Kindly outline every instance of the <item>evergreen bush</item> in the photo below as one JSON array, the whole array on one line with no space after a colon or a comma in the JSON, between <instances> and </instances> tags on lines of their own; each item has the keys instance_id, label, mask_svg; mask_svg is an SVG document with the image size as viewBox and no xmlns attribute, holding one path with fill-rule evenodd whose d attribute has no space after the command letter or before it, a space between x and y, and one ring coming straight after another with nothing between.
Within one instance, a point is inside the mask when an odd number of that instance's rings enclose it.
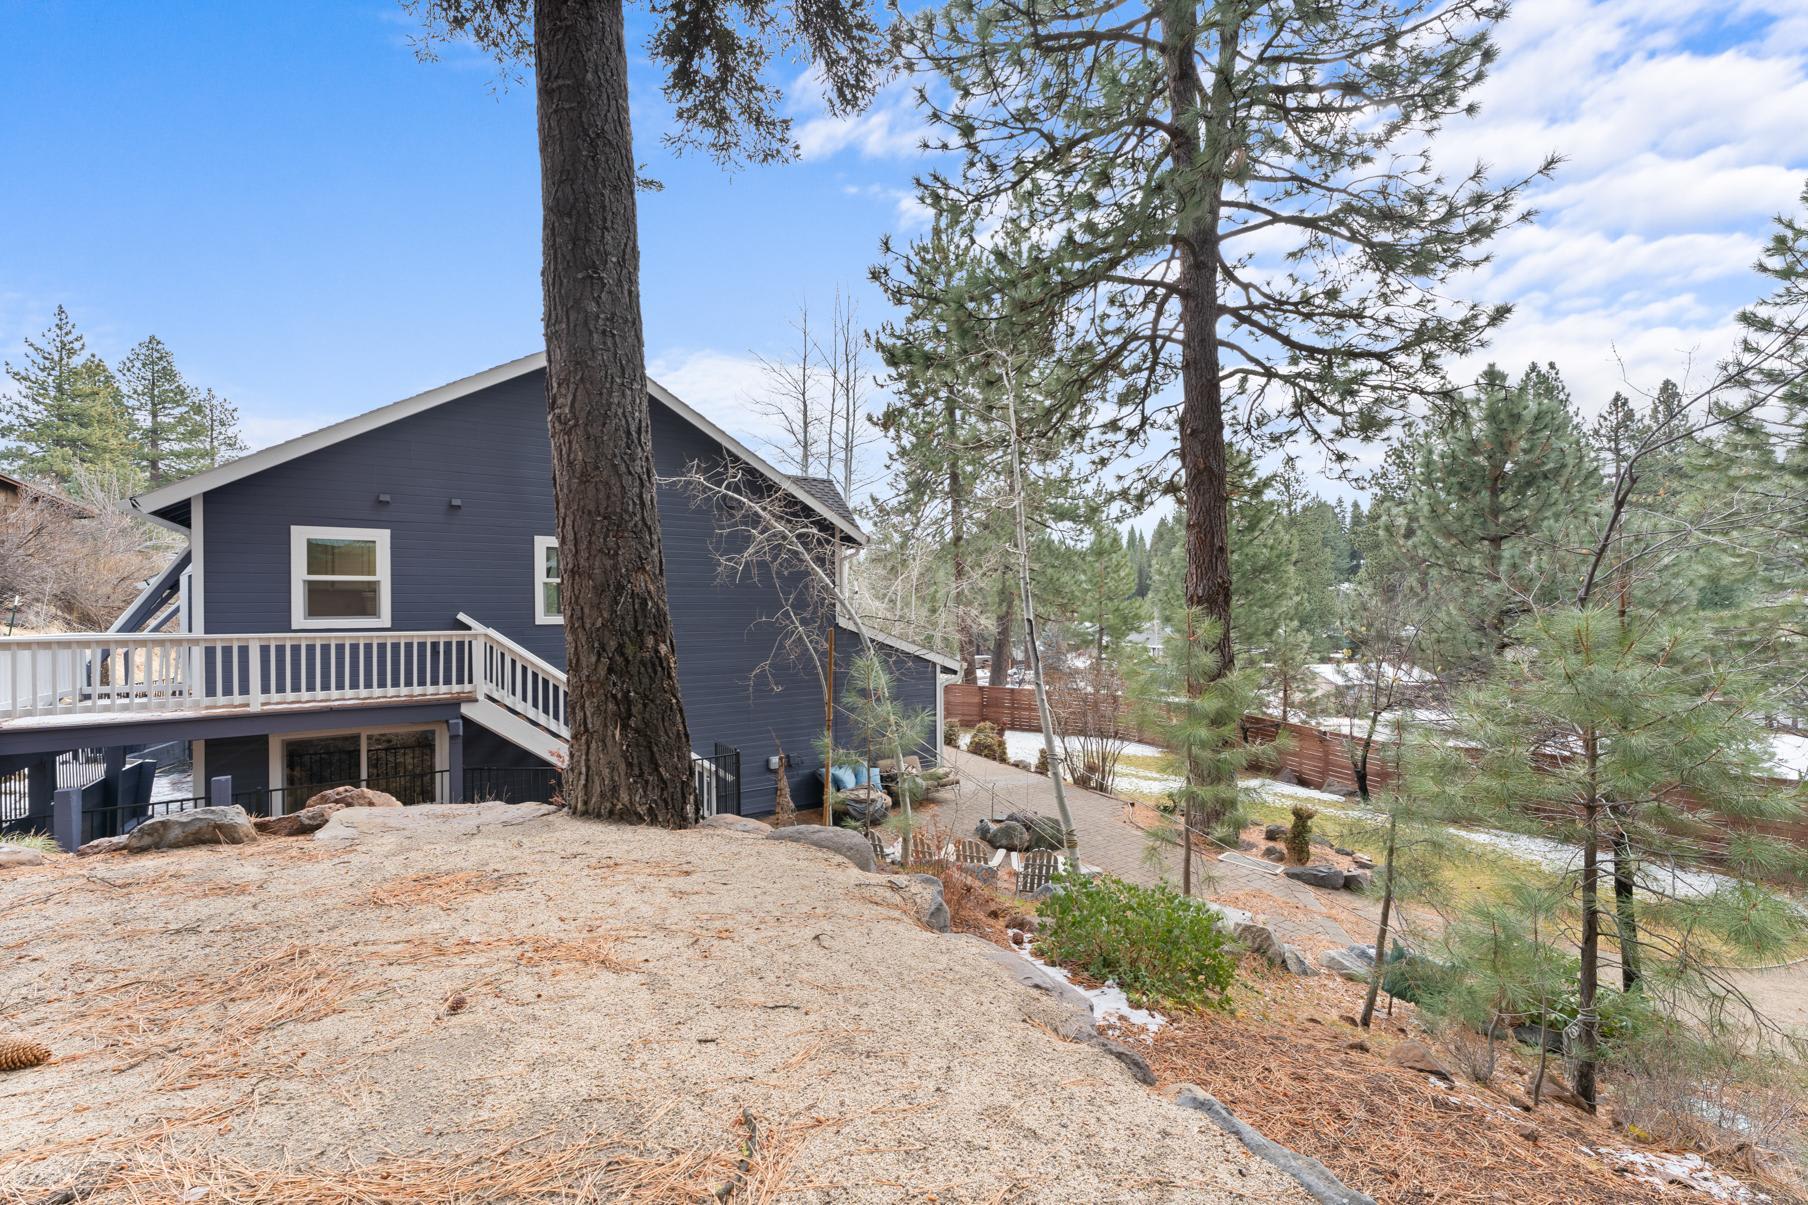
<instances>
[{"instance_id":1,"label":"evergreen bush","mask_svg":"<svg viewBox=\"0 0 1808 1205\"><path fill-rule=\"evenodd\" d=\"M1043 958L1075 969L1094 980L1115 982L1136 1005L1169 1008L1227 1008L1235 963L1213 913L1167 887L1142 887L1107 875L1089 879L1071 874L1039 909L1038 952Z\"/></svg>"},{"instance_id":2,"label":"evergreen bush","mask_svg":"<svg viewBox=\"0 0 1808 1205\"><path fill-rule=\"evenodd\" d=\"M1285 839L1285 848L1289 861L1302 865L1308 863L1311 857L1311 821L1316 815L1315 809L1302 804L1296 804L1291 809L1291 824Z\"/></svg>"},{"instance_id":3,"label":"evergreen bush","mask_svg":"<svg viewBox=\"0 0 1808 1205\"><path fill-rule=\"evenodd\" d=\"M967 747L969 753L1001 763L1009 763L1007 746L997 727L989 722L981 722L974 729Z\"/></svg>"}]
</instances>

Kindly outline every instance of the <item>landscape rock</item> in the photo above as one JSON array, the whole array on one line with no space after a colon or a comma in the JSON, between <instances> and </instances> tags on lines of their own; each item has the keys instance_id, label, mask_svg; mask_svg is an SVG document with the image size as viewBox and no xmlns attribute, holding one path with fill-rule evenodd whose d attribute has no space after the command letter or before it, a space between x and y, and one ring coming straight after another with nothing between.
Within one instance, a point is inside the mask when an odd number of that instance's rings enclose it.
<instances>
[{"instance_id":1,"label":"landscape rock","mask_svg":"<svg viewBox=\"0 0 1808 1205\"><path fill-rule=\"evenodd\" d=\"M1291 945L1283 945L1281 949L1282 957L1282 965L1289 973L1298 977L1311 977L1317 974L1303 951Z\"/></svg>"},{"instance_id":2,"label":"landscape rock","mask_svg":"<svg viewBox=\"0 0 1808 1205\"><path fill-rule=\"evenodd\" d=\"M1040 921L1035 915L1026 913L1013 913L1005 919L1004 923L1007 929L1019 931L1030 934L1037 933Z\"/></svg>"},{"instance_id":3,"label":"landscape rock","mask_svg":"<svg viewBox=\"0 0 1808 1205\"><path fill-rule=\"evenodd\" d=\"M1343 885L1345 889L1359 892L1367 890L1371 884L1371 877L1368 872L1359 870L1346 871Z\"/></svg>"},{"instance_id":4,"label":"landscape rock","mask_svg":"<svg viewBox=\"0 0 1808 1205\"><path fill-rule=\"evenodd\" d=\"M307 799L304 809L322 805L336 805L349 808L391 808L403 806L399 800L385 792L366 787L352 786L341 786L327 789Z\"/></svg>"},{"instance_id":5,"label":"landscape rock","mask_svg":"<svg viewBox=\"0 0 1808 1205\"><path fill-rule=\"evenodd\" d=\"M790 827L772 830L766 839L802 844L841 855L861 869L870 872L876 872L878 867L870 841L864 836L850 830L819 825L796 825Z\"/></svg>"},{"instance_id":6,"label":"landscape rock","mask_svg":"<svg viewBox=\"0 0 1808 1205\"><path fill-rule=\"evenodd\" d=\"M141 824L126 837L124 847L129 853L199 845L236 845L257 841L258 834L246 812L236 804L222 807L210 806L154 817Z\"/></svg>"},{"instance_id":7,"label":"landscape rock","mask_svg":"<svg viewBox=\"0 0 1808 1205\"><path fill-rule=\"evenodd\" d=\"M1027 848L1055 851L1065 848L1065 833L1058 819L1037 813L1024 811L1016 811L1009 814L1006 822L1018 824L1026 830L1030 843Z\"/></svg>"},{"instance_id":8,"label":"landscape rock","mask_svg":"<svg viewBox=\"0 0 1808 1205\"><path fill-rule=\"evenodd\" d=\"M1026 759L1015 759L1009 763L1014 767L1030 773L1035 773L1033 765Z\"/></svg>"},{"instance_id":9,"label":"landscape rock","mask_svg":"<svg viewBox=\"0 0 1808 1205\"><path fill-rule=\"evenodd\" d=\"M1275 1167L1298 1183L1305 1192L1323 1205L1375 1205L1374 1199L1345 1186L1319 1161L1276 1144L1230 1112L1217 1100L1195 1085L1182 1083L1171 1089L1170 1098L1175 1105L1205 1114L1214 1124L1237 1139L1252 1154Z\"/></svg>"},{"instance_id":10,"label":"landscape rock","mask_svg":"<svg viewBox=\"0 0 1808 1205\"><path fill-rule=\"evenodd\" d=\"M1287 867L1283 872L1290 879L1311 886L1327 890L1340 890L1344 887L1345 872L1338 867L1322 863L1314 863L1306 866Z\"/></svg>"},{"instance_id":11,"label":"landscape rock","mask_svg":"<svg viewBox=\"0 0 1808 1205\"><path fill-rule=\"evenodd\" d=\"M1332 843L1330 839L1322 835L1316 834L1312 834L1309 839L1310 845L1321 848L1332 848Z\"/></svg>"},{"instance_id":12,"label":"landscape rock","mask_svg":"<svg viewBox=\"0 0 1808 1205\"><path fill-rule=\"evenodd\" d=\"M1264 838L1269 841L1276 842L1283 840L1288 833L1288 826L1277 823L1272 823L1265 826L1264 831Z\"/></svg>"},{"instance_id":13,"label":"landscape rock","mask_svg":"<svg viewBox=\"0 0 1808 1205\"><path fill-rule=\"evenodd\" d=\"M768 835L773 831L772 826L756 819L729 814L718 814L703 818L696 827L704 829L730 831L761 835Z\"/></svg>"},{"instance_id":14,"label":"landscape rock","mask_svg":"<svg viewBox=\"0 0 1808 1205\"><path fill-rule=\"evenodd\" d=\"M942 883L936 876L927 874L889 875L885 880L886 884L903 897L911 913L927 927L937 932L948 932L951 925L951 914L944 900Z\"/></svg>"},{"instance_id":15,"label":"landscape rock","mask_svg":"<svg viewBox=\"0 0 1808 1205\"><path fill-rule=\"evenodd\" d=\"M1285 852L1280 846L1270 845L1263 849L1262 858L1277 863L1283 863L1285 859Z\"/></svg>"},{"instance_id":16,"label":"landscape rock","mask_svg":"<svg viewBox=\"0 0 1808 1205\"><path fill-rule=\"evenodd\" d=\"M1341 856L1349 857L1353 856L1354 851L1348 848L1340 846L1333 846L1333 851L1337 854Z\"/></svg>"},{"instance_id":17,"label":"landscape rock","mask_svg":"<svg viewBox=\"0 0 1808 1205\"><path fill-rule=\"evenodd\" d=\"M1236 924L1233 933L1239 942L1271 963L1284 968L1292 974L1302 977L1310 977L1316 973L1300 950L1285 943L1267 926L1250 922Z\"/></svg>"},{"instance_id":18,"label":"landscape rock","mask_svg":"<svg viewBox=\"0 0 1808 1205\"><path fill-rule=\"evenodd\" d=\"M1353 864L1359 869L1372 870L1375 866L1373 859L1368 855L1361 853L1356 853L1352 855Z\"/></svg>"},{"instance_id":19,"label":"landscape rock","mask_svg":"<svg viewBox=\"0 0 1808 1205\"><path fill-rule=\"evenodd\" d=\"M100 838L83 844L75 851L77 857L85 857L108 853L123 851L125 847L127 838L123 836L113 836Z\"/></svg>"},{"instance_id":20,"label":"landscape rock","mask_svg":"<svg viewBox=\"0 0 1808 1205\"><path fill-rule=\"evenodd\" d=\"M1299 785L1299 779L1296 772L1291 767L1283 767L1271 777L1273 782L1284 785Z\"/></svg>"},{"instance_id":21,"label":"landscape rock","mask_svg":"<svg viewBox=\"0 0 1808 1205\"><path fill-rule=\"evenodd\" d=\"M981 820L976 830L980 838L996 849L1003 849L1016 852L1026 852L1032 848L1030 832L1021 824L1009 820L999 823L994 823L988 820Z\"/></svg>"},{"instance_id":22,"label":"landscape rock","mask_svg":"<svg viewBox=\"0 0 1808 1205\"><path fill-rule=\"evenodd\" d=\"M1455 1084L1455 1077L1440 1057L1422 1042L1410 1039L1396 1044L1388 1055L1389 1061L1397 1065L1438 1077L1451 1084Z\"/></svg>"},{"instance_id":23,"label":"landscape rock","mask_svg":"<svg viewBox=\"0 0 1808 1205\"><path fill-rule=\"evenodd\" d=\"M44 854L39 850L20 846L0 845L0 869L41 865L45 862Z\"/></svg>"},{"instance_id":24,"label":"landscape rock","mask_svg":"<svg viewBox=\"0 0 1808 1205\"><path fill-rule=\"evenodd\" d=\"M314 832L325 826L333 814L343 809L343 805L335 803L309 806L298 812L282 816L260 817L253 820L253 826L261 836L287 837L303 835Z\"/></svg>"},{"instance_id":25,"label":"landscape rock","mask_svg":"<svg viewBox=\"0 0 1808 1205\"><path fill-rule=\"evenodd\" d=\"M1374 960L1365 947L1352 947L1325 951L1319 957L1320 965L1329 971L1356 982L1367 982L1371 974Z\"/></svg>"}]
</instances>

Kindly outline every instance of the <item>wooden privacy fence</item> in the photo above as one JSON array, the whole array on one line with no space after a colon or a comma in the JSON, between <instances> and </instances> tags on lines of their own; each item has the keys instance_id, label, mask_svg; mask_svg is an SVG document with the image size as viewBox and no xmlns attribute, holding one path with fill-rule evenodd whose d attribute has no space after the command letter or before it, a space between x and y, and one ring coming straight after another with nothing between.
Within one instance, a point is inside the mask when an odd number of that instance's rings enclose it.
<instances>
[{"instance_id":1,"label":"wooden privacy fence","mask_svg":"<svg viewBox=\"0 0 1808 1205\"><path fill-rule=\"evenodd\" d=\"M1270 775L1289 769L1301 785L1314 789L1353 793L1356 783L1352 757L1359 745L1358 737L1266 716L1250 715L1244 717L1245 739L1256 744L1274 744L1277 734L1287 734L1277 759L1262 771ZM984 687L955 683L944 686L944 718L965 728L987 720L1003 728L1037 731L1041 726L1032 688ZM1737 828L1808 847L1808 819L1772 820L1744 817L1737 822ZM1378 737L1369 763L1370 786L1385 787L1397 781L1394 744ZM1063 714L1057 700L1051 700L1058 730L1078 717ZM1790 780L1766 779L1761 784L1788 790L1800 785ZM1698 806L1684 794L1678 794L1673 801L1686 811ZM1721 837L1706 830L1700 835L1710 846ZM1117 707L1127 710L1129 705L1120 698Z\"/></svg>"},{"instance_id":2,"label":"wooden privacy fence","mask_svg":"<svg viewBox=\"0 0 1808 1205\"><path fill-rule=\"evenodd\" d=\"M1314 789L1355 790L1355 774L1352 757L1357 741L1345 735L1260 715L1246 715L1244 722L1245 739L1256 744L1273 744L1279 732L1287 733L1276 762L1267 769L1270 774L1289 769L1302 785ZM944 720L968 728L987 721L1004 730L1039 731L1041 724L1033 688L980 686L953 682L943 688ZM1066 694L1051 691L1051 708L1058 729L1074 730L1081 723L1083 707ZM1378 742L1370 762L1371 785L1382 786L1394 781L1393 766L1383 763L1389 756L1389 748ZM1115 702L1124 731L1147 743L1160 739L1130 715L1131 705L1120 697Z\"/></svg>"}]
</instances>

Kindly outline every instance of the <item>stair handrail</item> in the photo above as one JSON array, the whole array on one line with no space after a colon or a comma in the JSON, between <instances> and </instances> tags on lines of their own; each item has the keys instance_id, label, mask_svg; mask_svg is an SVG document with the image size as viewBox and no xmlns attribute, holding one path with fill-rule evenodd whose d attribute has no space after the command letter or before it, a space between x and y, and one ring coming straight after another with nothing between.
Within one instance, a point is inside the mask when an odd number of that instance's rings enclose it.
<instances>
[{"instance_id":1,"label":"stair handrail","mask_svg":"<svg viewBox=\"0 0 1808 1205\"><path fill-rule=\"evenodd\" d=\"M567 676L565 672L498 631L483 624L467 614L461 612L456 615L456 620L504 649L563 686L568 687Z\"/></svg>"}]
</instances>

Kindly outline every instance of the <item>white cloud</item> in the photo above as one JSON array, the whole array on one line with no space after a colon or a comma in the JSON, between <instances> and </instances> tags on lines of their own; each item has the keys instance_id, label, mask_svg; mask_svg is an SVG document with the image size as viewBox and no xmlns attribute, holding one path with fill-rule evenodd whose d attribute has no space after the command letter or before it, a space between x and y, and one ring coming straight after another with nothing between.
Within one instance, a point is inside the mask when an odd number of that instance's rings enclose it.
<instances>
[{"instance_id":1,"label":"white cloud","mask_svg":"<svg viewBox=\"0 0 1808 1205\"><path fill-rule=\"evenodd\" d=\"M865 110L857 114L838 116L829 113L820 102L820 88L808 73L791 91L795 97L808 98L806 114L793 127L803 160L823 159L852 148L868 158L911 157L917 155L928 129L923 113L915 104L915 84L907 76L884 87Z\"/></svg>"}]
</instances>

